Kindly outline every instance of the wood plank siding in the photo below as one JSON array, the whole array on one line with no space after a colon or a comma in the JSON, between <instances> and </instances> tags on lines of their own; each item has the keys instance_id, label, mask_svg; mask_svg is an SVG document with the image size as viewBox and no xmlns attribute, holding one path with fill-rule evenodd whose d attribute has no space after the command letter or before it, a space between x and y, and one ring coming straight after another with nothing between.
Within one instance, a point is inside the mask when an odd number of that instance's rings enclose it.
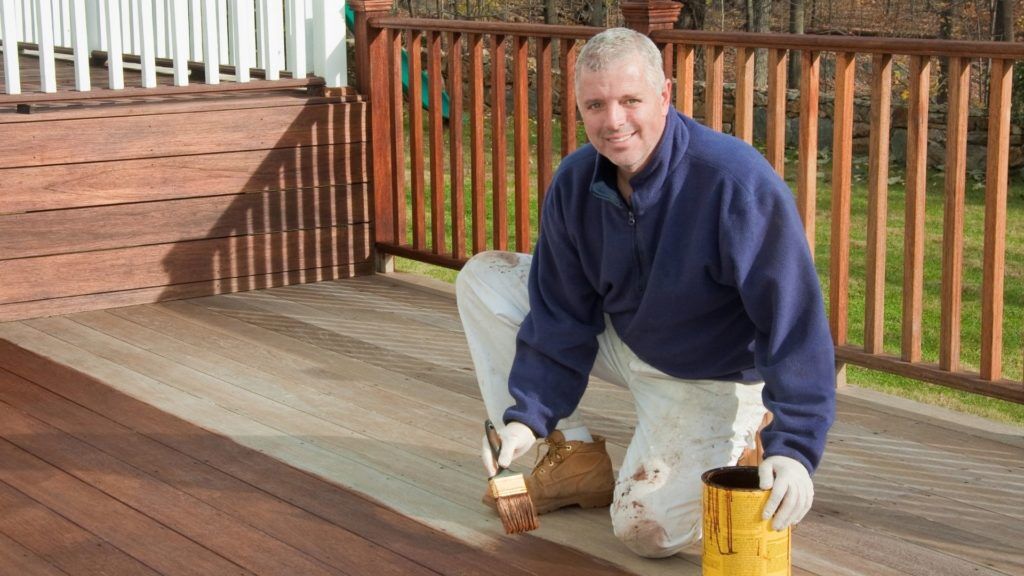
<instances>
[{"instance_id":1,"label":"wood plank siding","mask_svg":"<svg viewBox=\"0 0 1024 576\"><path fill-rule=\"evenodd\" d=\"M371 217L368 195L367 104L353 94L331 98L310 96L303 90L279 90L266 92L197 94L34 104L28 115L0 109L0 298L0 320L6 320L351 276L371 272Z\"/></svg>"}]
</instances>

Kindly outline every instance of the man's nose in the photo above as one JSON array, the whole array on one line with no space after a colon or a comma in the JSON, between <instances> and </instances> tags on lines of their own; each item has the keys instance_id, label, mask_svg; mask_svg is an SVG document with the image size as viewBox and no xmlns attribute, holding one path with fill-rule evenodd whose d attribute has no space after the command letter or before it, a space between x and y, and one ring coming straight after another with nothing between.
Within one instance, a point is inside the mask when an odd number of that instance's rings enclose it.
<instances>
[{"instance_id":1,"label":"man's nose","mask_svg":"<svg viewBox=\"0 0 1024 576\"><path fill-rule=\"evenodd\" d=\"M623 107L617 104L612 104L607 107L605 120L607 129L615 130L622 126L625 122L626 115Z\"/></svg>"}]
</instances>

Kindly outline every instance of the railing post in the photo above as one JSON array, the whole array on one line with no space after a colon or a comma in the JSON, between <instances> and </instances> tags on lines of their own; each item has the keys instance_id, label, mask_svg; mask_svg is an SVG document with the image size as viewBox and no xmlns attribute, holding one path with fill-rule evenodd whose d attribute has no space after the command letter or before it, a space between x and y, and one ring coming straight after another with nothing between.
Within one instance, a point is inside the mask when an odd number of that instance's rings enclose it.
<instances>
[{"instance_id":1,"label":"railing post","mask_svg":"<svg viewBox=\"0 0 1024 576\"><path fill-rule=\"evenodd\" d=\"M350 5L355 13L356 87L360 93L369 95L370 117L370 144L371 182L374 220L374 242L397 244L394 222L395 218L395 204L393 196L391 122L389 81L392 76L390 68L401 64L389 59L389 36L386 30L369 26L368 21L371 17L387 15L392 9L392 0L353 0ZM375 250L378 272L393 272L393 257L381 255Z\"/></svg>"},{"instance_id":2,"label":"railing post","mask_svg":"<svg viewBox=\"0 0 1024 576\"><path fill-rule=\"evenodd\" d=\"M671 29L676 21L682 8L682 4L671 0L634 0L632 1L621 1L620 8L625 22L625 26L644 34L650 34L652 30Z\"/></svg>"}]
</instances>

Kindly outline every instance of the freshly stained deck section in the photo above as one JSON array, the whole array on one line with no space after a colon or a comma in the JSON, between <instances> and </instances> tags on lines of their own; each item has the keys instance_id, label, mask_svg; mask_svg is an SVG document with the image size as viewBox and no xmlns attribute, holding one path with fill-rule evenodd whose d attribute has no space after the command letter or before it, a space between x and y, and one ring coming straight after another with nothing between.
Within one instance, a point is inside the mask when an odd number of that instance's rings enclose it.
<instances>
[{"instance_id":1,"label":"freshly stained deck section","mask_svg":"<svg viewBox=\"0 0 1024 576\"><path fill-rule=\"evenodd\" d=\"M620 573L691 575L700 574L698 553L658 561L635 558L612 536L607 510L567 510L543 516L539 531L518 539L503 536L499 520L478 501L486 484L477 461L483 412L452 295L432 285L382 275L1 324L0 337L82 373L44 363L9 346L0 351L0 493L0 508L13 512L0 521L0 562L20 562L27 574L86 573L99 565L117 567L112 573L396 573L456 573L609 574ZM1024 430L995 426L976 428L965 418L948 419L853 389L840 394L838 420L816 482L815 509L794 532L794 574L844 575L1024 574ZM593 431L607 436L617 467L636 421L628 392L595 380L583 401ZM368 495L387 509L347 491Z\"/></svg>"}]
</instances>

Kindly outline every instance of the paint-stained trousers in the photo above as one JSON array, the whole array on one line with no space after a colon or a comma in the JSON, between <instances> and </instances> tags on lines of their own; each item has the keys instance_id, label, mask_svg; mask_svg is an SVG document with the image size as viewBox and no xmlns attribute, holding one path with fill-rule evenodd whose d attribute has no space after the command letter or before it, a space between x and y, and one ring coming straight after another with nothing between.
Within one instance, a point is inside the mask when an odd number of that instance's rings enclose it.
<instances>
[{"instance_id":1,"label":"paint-stained trousers","mask_svg":"<svg viewBox=\"0 0 1024 576\"><path fill-rule=\"evenodd\" d=\"M606 329L598 338L599 350L591 375L628 388L634 397L638 424L618 473L614 498L610 512L615 535L637 554L647 557L671 556L699 540L701 533L701 474L708 469L735 464L745 447L751 446L765 412L761 399L762 384L704 380L685 380L669 376L639 359L619 338L606 317ZM527 284L531 255L506 252L484 252L473 257L460 272L456 284L459 309L488 416L499 427L505 410L514 403L507 386L515 351L517 331L529 309ZM578 409L558 423L557 429L586 425Z\"/></svg>"}]
</instances>

